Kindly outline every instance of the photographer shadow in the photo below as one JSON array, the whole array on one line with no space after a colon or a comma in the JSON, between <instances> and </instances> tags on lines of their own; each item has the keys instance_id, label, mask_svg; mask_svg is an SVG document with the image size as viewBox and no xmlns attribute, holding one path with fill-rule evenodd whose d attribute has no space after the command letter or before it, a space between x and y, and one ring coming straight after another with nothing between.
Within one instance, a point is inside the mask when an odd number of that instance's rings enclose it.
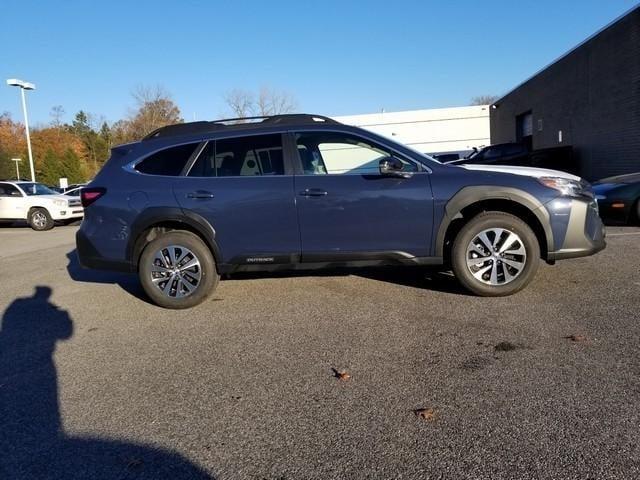
<instances>
[{"instance_id":1,"label":"photographer shadow","mask_svg":"<svg viewBox=\"0 0 640 480\"><path fill-rule=\"evenodd\" d=\"M0 453L0 478L13 479L114 479L209 479L213 477L177 453L154 447L100 438L73 437L65 434L61 420L56 367L53 358L57 342L69 339L73 334L73 322L68 313L50 302L52 290L45 286L36 286L34 296L16 299L3 313L0 334Z\"/></svg>"}]
</instances>

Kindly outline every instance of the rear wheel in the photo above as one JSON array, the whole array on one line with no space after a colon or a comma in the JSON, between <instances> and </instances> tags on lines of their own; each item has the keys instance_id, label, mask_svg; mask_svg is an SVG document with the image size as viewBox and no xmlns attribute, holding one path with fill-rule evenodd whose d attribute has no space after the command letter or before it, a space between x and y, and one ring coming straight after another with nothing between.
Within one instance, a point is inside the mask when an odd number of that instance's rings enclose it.
<instances>
[{"instance_id":1,"label":"rear wheel","mask_svg":"<svg viewBox=\"0 0 640 480\"><path fill-rule=\"evenodd\" d=\"M454 241L451 260L454 273L462 285L473 293L482 296L504 296L513 294L525 287L534 277L538 267L540 255L540 249L537 238L529 226L516 216L502 212L484 212L469 221L460 231Z\"/></svg>"},{"instance_id":2,"label":"rear wheel","mask_svg":"<svg viewBox=\"0 0 640 480\"><path fill-rule=\"evenodd\" d=\"M149 243L143 250L139 263L139 277L144 290L153 302L165 308L180 309L192 307L204 301L214 290L219 280L212 254L208 247L198 236L186 231L171 231L160 236Z\"/></svg>"},{"instance_id":3,"label":"rear wheel","mask_svg":"<svg viewBox=\"0 0 640 480\"><path fill-rule=\"evenodd\" d=\"M28 218L28 222L30 227L34 230L39 231L43 231L52 229L54 225L54 222L49 213L46 209L42 208L34 208L29 211Z\"/></svg>"}]
</instances>

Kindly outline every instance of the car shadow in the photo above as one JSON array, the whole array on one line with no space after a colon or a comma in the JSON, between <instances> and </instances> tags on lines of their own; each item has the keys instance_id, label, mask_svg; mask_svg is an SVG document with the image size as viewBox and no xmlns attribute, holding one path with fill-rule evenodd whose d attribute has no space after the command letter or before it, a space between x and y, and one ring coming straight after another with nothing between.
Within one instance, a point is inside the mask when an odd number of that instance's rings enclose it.
<instances>
[{"instance_id":1,"label":"car shadow","mask_svg":"<svg viewBox=\"0 0 640 480\"><path fill-rule=\"evenodd\" d=\"M472 294L462 287L453 274L449 271L444 271L441 269L410 268L406 269L400 268L386 268L357 273L362 277L370 279L418 289L468 296L472 296Z\"/></svg>"},{"instance_id":2,"label":"car shadow","mask_svg":"<svg viewBox=\"0 0 640 480\"><path fill-rule=\"evenodd\" d=\"M19 220L14 222L0 222L0 228L12 228L31 229L30 225L24 220ZM67 221L56 221L53 228L57 228L69 226L79 226L82 220L80 218L79 220Z\"/></svg>"},{"instance_id":3,"label":"car shadow","mask_svg":"<svg viewBox=\"0 0 640 480\"><path fill-rule=\"evenodd\" d=\"M70 339L73 335L73 321L69 314L49 301L53 290L46 286L36 286L33 296L15 299L3 313L0 334L0 479L25 479L29 478L48 479L134 479L208 479L215 478L177 452L151 446L97 437L84 437L68 435L64 430L61 419L57 372L53 356L57 343Z\"/></svg>"},{"instance_id":4,"label":"car shadow","mask_svg":"<svg viewBox=\"0 0 640 480\"><path fill-rule=\"evenodd\" d=\"M272 278L320 277L343 276L357 276L372 280L420 289L467 296L472 295L463 288L451 273L440 269L434 269L403 267L373 267L359 268L337 267L323 270L309 270L262 272L238 272L223 276L223 279L236 280L244 280Z\"/></svg>"},{"instance_id":5,"label":"car shadow","mask_svg":"<svg viewBox=\"0 0 640 480\"><path fill-rule=\"evenodd\" d=\"M104 270L85 269L80 264L78 258L76 248L66 254L68 261L66 269L72 281L86 283L113 284L117 285L127 293L147 303L151 303L141 286L135 274L108 271Z\"/></svg>"},{"instance_id":6,"label":"car shadow","mask_svg":"<svg viewBox=\"0 0 640 480\"><path fill-rule=\"evenodd\" d=\"M373 280L420 289L469 296L469 292L464 289L450 272L440 270L414 267L369 267L361 268L339 267L330 267L322 270L291 270L255 272L238 272L222 275L222 280L253 280L271 278L317 277L346 276L352 275ZM149 304L153 304L142 288L135 274L88 269L84 269L79 262L75 249L66 254L68 261L67 270L71 278L77 282L115 284L131 295Z\"/></svg>"}]
</instances>

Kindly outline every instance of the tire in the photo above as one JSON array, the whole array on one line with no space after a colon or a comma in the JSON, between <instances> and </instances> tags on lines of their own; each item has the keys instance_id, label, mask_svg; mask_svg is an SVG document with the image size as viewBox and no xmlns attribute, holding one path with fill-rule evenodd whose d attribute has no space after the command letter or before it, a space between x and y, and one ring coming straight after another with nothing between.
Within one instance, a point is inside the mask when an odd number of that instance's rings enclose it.
<instances>
[{"instance_id":1,"label":"tire","mask_svg":"<svg viewBox=\"0 0 640 480\"><path fill-rule=\"evenodd\" d=\"M138 268L140 281L145 292L154 303L164 308L177 309L189 308L199 304L212 294L218 284L219 278L212 253L205 243L197 236L189 232L183 231L170 231L159 236L146 245L140 257Z\"/></svg>"},{"instance_id":2,"label":"tire","mask_svg":"<svg viewBox=\"0 0 640 480\"><path fill-rule=\"evenodd\" d=\"M479 214L462 227L454 240L451 257L452 268L458 280L466 289L479 296L491 297L511 295L519 291L529 284L534 277L539 265L540 247L537 239L531 228L518 217L504 212L491 211Z\"/></svg>"},{"instance_id":3,"label":"tire","mask_svg":"<svg viewBox=\"0 0 640 480\"><path fill-rule=\"evenodd\" d=\"M44 231L52 229L54 226L54 222L49 213L45 208L34 208L29 211L27 220L29 225L33 230L40 231Z\"/></svg>"}]
</instances>

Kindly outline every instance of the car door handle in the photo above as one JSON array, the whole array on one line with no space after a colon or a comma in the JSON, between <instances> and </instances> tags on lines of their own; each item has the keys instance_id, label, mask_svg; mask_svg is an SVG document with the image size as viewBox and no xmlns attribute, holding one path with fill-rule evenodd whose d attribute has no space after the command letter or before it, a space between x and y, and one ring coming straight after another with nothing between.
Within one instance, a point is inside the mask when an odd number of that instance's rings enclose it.
<instances>
[{"instance_id":1,"label":"car door handle","mask_svg":"<svg viewBox=\"0 0 640 480\"><path fill-rule=\"evenodd\" d=\"M310 189L306 189L300 192L299 195L309 197L314 197L325 196L329 193L328 192L324 190L316 188L312 188Z\"/></svg>"},{"instance_id":2,"label":"car door handle","mask_svg":"<svg viewBox=\"0 0 640 480\"><path fill-rule=\"evenodd\" d=\"M209 199L214 198L214 194L210 192L204 191L197 191L195 192L191 192L187 194L186 195L187 198L192 199Z\"/></svg>"}]
</instances>

